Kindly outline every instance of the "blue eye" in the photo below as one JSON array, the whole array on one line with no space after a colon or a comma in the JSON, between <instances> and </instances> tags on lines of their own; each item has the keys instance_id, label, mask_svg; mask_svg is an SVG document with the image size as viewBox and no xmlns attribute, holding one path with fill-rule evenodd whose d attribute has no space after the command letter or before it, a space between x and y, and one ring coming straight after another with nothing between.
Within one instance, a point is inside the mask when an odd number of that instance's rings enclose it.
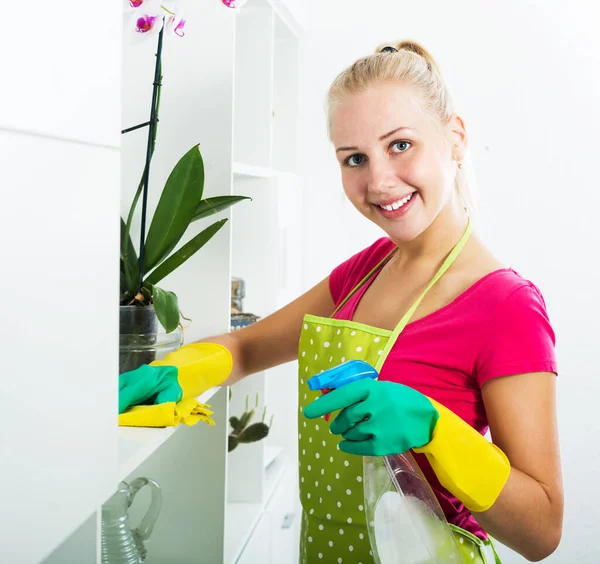
<instances>
[{"instance_id":1,"label":"blue eye","mask_svg":"<svg viewBox=\"0 0 600 564\"><path fill-rule=\"evenodd\" d=\"M406 151L411 145L411 143L406 141L398 141L396 142L395 142L391 145L393 152L397 153L401 153L406 152ZM393 149L398 148L398 151Z\"/></svg>"},{"instance_id":2,"label":"blue eye","mask_svg":"<svg viewBox=\"0 0 600 564\"><path fill-rule=\"evenodd\" d=\"M352 167L356 167L360 165L364 162L364 156L359 154L349 156L345 161L346 166Z\"/></svg>"}]
</instances>

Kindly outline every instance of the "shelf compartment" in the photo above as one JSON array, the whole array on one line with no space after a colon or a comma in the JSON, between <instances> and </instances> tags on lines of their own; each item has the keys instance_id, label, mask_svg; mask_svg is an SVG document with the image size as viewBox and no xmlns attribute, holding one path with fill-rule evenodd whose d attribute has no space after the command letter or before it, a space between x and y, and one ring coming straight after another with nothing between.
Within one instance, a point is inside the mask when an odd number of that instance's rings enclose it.
<instances>
[{"instance_id":1,"label":"shelf compartment","mask_svg":"<svg viewBox=\"0 0 600 564\"><path fill-rule=\"evenodd\" d=\"M233 156L235 162L243 162L256 167L270 168L272 140L271 129L273 69L274 29L274 13L269 5L258 2L249 5L238 12L236 19L235 46L234 120Z\"/></svg>"},{"instance_id":2,"label":"shelf compartment","mask_svg":"<svg viewBox=\"0 0 600 564\"><path fill-rule=\"evenodd\" d=\"M298 171L299 153L299 102L299 40L292 35L278 16L275 16L275 35L273 57L273 78L271 124L271 167L275 169L294 173Z\"/></svg>"},{"instance_id":3,"label":"shelf compartment","mask_svg":"<svg viewBox=\"0 0 600 564\"><path fill-rule=\"evenodd\" d=\"M265 221L265 218L276 218L278 211L278 181L274 178L263 178L241 177L234 179L234 192L253 198L251 205L234 208L231 213L232 220L231 233L231 274L244 280L246 292L243 302L243 312L252 313L263 318L276 310L276 291L278 276L278 260L279 248L277 226L274 221Z\"/></svg>"}]
</instances>

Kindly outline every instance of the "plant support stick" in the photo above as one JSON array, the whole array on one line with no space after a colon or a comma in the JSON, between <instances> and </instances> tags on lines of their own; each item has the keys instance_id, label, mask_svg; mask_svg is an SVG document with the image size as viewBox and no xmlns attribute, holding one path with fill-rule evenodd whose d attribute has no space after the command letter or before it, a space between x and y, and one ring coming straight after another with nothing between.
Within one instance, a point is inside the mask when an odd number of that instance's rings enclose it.
<instances>
[{"instance_id":1,"label":"plant support stick","mask_svg":"<svg viewBox=\"0 0 600 564\"><path fill-rule=\"evenodd\" d=\"M144 182L142 198L142 208L140 238L139 265L138 292L140 294L144 275L144 248L146 225L147 201L149 180L150 162L153 153L154 137L154 133L156 126L157 104L158 93L160 85L161 59L164 26L159 33L153 85L153 89L147 146L146 161L144 172Z\"/></svg>"}]
</instances>

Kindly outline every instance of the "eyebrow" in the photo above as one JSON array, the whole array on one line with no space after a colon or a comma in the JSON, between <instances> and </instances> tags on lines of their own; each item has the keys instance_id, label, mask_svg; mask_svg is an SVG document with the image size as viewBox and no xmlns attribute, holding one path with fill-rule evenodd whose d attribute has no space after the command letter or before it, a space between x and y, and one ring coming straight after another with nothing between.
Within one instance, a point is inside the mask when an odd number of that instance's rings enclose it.
<instances>
[{"instance_id":1,"label":"eyebrow","mask_svg":"<svg viewBox=\"0 0 600 564\"><path fill-rule=\"evenodd\" d=\"M382 141L398 132L402 130L413 130L415 129L405 126L401 126L379 137L379 141ZM358 147L354 146L344 146L336 149L336 152L358 150Z\"/></svg>"}]
</instances>

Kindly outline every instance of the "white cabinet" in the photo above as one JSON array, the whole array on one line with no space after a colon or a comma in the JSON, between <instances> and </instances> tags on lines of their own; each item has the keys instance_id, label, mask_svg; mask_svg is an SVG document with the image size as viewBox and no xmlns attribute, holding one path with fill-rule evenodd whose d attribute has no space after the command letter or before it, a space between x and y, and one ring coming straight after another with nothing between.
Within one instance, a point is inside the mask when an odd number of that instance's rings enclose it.
<instances>
[{"instance_id":1,"label":"white cabinet","mask_svg":"<svg viewBox=\"0 0 600 564\"><path fill-rule=\"evenodd\" d=\"M244 563L257 564L298 564L299 535L301 512L300 502L298 496L298 476L296 470L296 466L289 463L282 463L283 458L274 463L273 467L267 471L272 482L271 487L267 494L267 503L259 509L260 515L239 556L228 561L240 564Z\"/></svg>"},{"instance_id":2,"label":"white cabinet","mask_svg":"<svg viewBox=\"0 0 600 564\"><path fill-rule=\"evenodd\" d=\"M34 237L19 240L31 260L21 265L23 272L49 271L53 244L65 249L64 238L73 239L73 256L54 255L60 272L81 286L80 299L69 302L61 295L66 280L44 278L46 301L16 307L10 319L18 329L25 320L45 332L31 340L25 328L11 335L22 359L29 350L22 343L37 343L27 367L7 359L12 370L35 391L35 411L14 412L14 422L33 417L32 424L18 430L22 452L9 460L8 527L3 525L0 561L55 564L100 562L100 509L120 481L148 475L162 486L163 506L148 545L147 564L289 562L295 562L300 517L297 500L297 427L295 362L251 376L230 389L211 389L199 399L212 405L216 427L120 428L116 425L117 281L116 260L120 227L116 217L120 197L122 215L126 214L144 164L146 132L141 130L122 136L120 148L76 146L57 151L38 140L33 150L48 161L42 175L49 188L61 185L70 205L53 200L51 191L39 190L46 215L36 208L27 215L26 189L40 180L39 172L25 163L23 141L17 134L0 132L1 152L14 151L12 177L22 170L18 212L41 223ZM195 233L223 216L231 220L197 255L163 282L165 288L177 293L183 314L192 320L185 329L186 342L229 331L231 277L242 277L246 283L245 311L265 317L301 293L302 179L298 174L297 127L301 18L292 0L250 0L239 10L227 9L217 0L189 3L185 39L167 38L163 47L163 83L157 144L150 175L149 210L153 210L169 172L182 154L199 142L205 165L205 197L238 194L254 198L200 222ZM122 116L113 116L112 129L126 128L148 119L155 43L133 45L123 42ZM242 444L228 453L229 417L245 410L246 396L253 407L258 396L257 422L266 406L266 421L275 416L269 436L258 443ZM147 494L140 493L130 511L134 525L146 509ZM7 240L11 226L10 212L2 207L0 228ZM31 473L18 474L25 463L42 475L36 482ZM24 289L35 298L37 285L33 275ZM99 127L99 140L107 146L105 130ZM120 85L115 83L106 101L110 102ZM63 219L64 231L49 218ZM85 72L80 79L94 84ZM96 215L84 214L92 206Z\"/></svg>"},{"instance_id":3,"label":"white cabinet","mask_svg":"<svg viewBox=\"0 0 600 564\"><path fill-rule=\"evenodd\" d=\"M273 496L267 508L266 513L269 517L271 526L270 555L270 563L275 564L298 564L300 522L301 518L301 508L298 493L298 483L297 466L290 465L282 479L277 491Z\"/></svg>"},{"instance_id":4,"label":"white cabinet","mask_svg":"<svg viewBox=\"0 0 600 564\"><path fill-rule=\"evenodd\" d=\"M268 557L270 546L271 529L269 515L264 515L260 518L252 535L239 558L235 564L250 564L265 563L269 561Z\"/></svg>"}]
</instances>

